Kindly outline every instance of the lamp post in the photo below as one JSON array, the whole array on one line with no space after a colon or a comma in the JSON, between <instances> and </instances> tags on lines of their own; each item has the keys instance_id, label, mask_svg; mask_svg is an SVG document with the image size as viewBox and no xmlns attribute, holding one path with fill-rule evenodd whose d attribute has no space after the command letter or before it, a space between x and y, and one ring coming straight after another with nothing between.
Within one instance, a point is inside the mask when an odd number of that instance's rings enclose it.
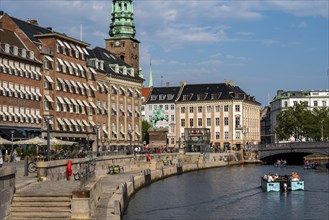
<instances>
[{"instance_id":1,"label":"lamp post","mask_svg":"<svg viewBox=\"0 0 329 220\"><path fill-rule=\"evenodd\" d=\"M130 146L129 149L131 153L132 151L132 130L130 127L128 130L128 133L130 141Z\"/></svg>"},{"instance_id":2,"label":"lamp post","mask_svg":"<svg viewBox=\"0 0 329 220\"><path fill-rule=\"evenodd\" d=\"M50 120L52 116L50 115L44 115L45 121L46 119L47 133L47 159L46 157L47 161L50 161Z\"/></svg>"},{"instance_id":3,"label":"lamp post","mask_svg":"<svg viewBox=\"0 0 329 220\"><path fill-rule=\"evenodd\" d=\"M14 132L16 131L12 130L11 131L11 139L12 143L14 139ZM11 145L11 158L13 155L13 142Z\"/></svg>"},{"instance_id":4,"label":"lamp post","mask_svg":"<svg viewBox=\"0 0 329 220\"><path fill-rule=\"evenodd\" d=\"M99 130L100 126L98 123L96 126L96 151L98 155L99 149L98 150L99 143Z\"/></svg>"}]
</instances>

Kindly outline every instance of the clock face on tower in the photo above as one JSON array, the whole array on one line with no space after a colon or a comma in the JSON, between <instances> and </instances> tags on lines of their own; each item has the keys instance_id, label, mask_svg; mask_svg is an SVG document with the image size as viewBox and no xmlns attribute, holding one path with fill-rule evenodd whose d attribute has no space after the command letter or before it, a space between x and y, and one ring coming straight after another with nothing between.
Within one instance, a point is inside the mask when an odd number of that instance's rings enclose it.
<instances>
[{"instance_id":1,"label":"clock face on tower","mask_svg":"<svg viewBox=\"0 0 329 220\"><path fill-rule=\"evenodd\" d=\"M116 47L120 46L120 41L115 41L115 46L118 46Z\"/></svg>"}]
</instances>

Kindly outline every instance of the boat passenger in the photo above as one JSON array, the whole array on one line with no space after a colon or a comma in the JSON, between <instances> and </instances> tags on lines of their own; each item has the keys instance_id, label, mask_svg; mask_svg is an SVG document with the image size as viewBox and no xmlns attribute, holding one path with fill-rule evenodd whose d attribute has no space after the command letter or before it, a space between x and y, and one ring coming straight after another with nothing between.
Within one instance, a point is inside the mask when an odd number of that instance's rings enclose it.
<instances>
[{"instance_id":1,"label":"boat passenger","mask_svg":"<svg viewBox=\"0 0 329 220\"><path fill-rule=\"evenodd\" d=\"M274 182L274 180L271 174L269 175L268 176L268 180L266 181L270 182Z\"/></svg>"},{"instance_id":2,"label":"boat passenger","mask_svg":"<svg viewBox=\"0 0 329 220\"><path fill-rule=\"evenodd\" d=\"M292 172L291 176L291 180L294 181L299 181L299 177L297 173L298 172Z\"/></svg>"},{"instance_id":3,"label":"boat passenger","mask_svg":"<svg viewBox=\"0 0 329 220\"><path fill-rule=\"evenodd\" d=\"M265 174L263 177L263 178L266 182L268 179L268 175Z\"/></svg>"},{"instance_id":4,"label":"boat passenger","mask_svg":"<svg viewBox=\"0 0 329 220\"><path fill-rule=\"evenodd\" d=\"M279 175L277 173L274 175L273 176L274 181L276 181L279 177Z\"/></svg>"}]
</instances>

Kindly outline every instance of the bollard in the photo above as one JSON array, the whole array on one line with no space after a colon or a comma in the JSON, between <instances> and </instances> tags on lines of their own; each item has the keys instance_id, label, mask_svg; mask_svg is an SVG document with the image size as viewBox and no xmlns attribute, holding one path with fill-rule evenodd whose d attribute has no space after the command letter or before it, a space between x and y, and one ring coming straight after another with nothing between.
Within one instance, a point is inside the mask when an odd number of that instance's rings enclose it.
<instances>
[{"instance_id":1,"label":"bollard","mask_svg":"<svg viewBox=\"0 0 329 220\"><path fill-rule=\"evenodd\" d=\"M136 189L135 190L135 185L134 176L131 176L130 178L130 182L132 182L134 193Z\"/></svg>"},{"instance_id":2,"label":"bollard","mask_svg":"<svg viewBox=\"0 0 329 220\"><path fill-rule=\"evenodd\" d=\"M29 159L27 155L24 160L24 176L28 176L28 159Z\"/></svg>"}]
</instances>

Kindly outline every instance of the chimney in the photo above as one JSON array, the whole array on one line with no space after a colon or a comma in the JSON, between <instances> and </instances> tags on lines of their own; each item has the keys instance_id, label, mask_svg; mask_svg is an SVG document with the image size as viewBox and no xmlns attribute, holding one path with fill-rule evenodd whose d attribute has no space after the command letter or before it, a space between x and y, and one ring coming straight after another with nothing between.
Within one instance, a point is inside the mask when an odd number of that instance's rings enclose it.
<instances>
[{"instance_id":1,"label":"chimney","mask_svg":"<svg viewBox=\"0 0 329 220\"><path fill-rule=\"evenodd\" d=\"M167 88L170 87L170 82L166 82L166 86Z\"/></svg>"},{"instance_id":2,"label":"chimney","mask_svg":"<svg viewBox=\"0 0 329 220\"><path fill-rule=\"evenodd\" d=\"M33 25L39 25L37 20L35 19L28 19L27 22Z\"/></svg>"},{"instance_id":3,"label":"chimney","mask_svg":"<svg viewBox=\"0 0 329 220\"><path fill-rule=\"evenodd\" d=\"M52 31L52 27L47 27L46 29L50 30L51 31Z\"/></svg>"}]
</instances>

